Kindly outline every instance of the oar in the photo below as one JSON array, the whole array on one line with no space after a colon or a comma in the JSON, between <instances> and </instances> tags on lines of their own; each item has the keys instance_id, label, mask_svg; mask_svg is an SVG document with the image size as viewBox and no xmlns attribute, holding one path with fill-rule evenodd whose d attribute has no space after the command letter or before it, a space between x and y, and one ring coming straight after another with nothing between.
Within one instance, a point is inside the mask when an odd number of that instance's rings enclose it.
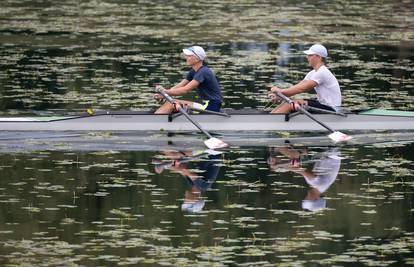
<instances>
[{"instance_id":1,"label":"oar","mask_svg":"<svg viewBox=\"0 0 414 267\"><path fill-rule=\"evenodd\" d=\"M201 151L201 153L196 154L190 157L186 157L176 160L179 161L181 163L185 163L193 161L198 159L206 155L210 156L210 155L214 156L222 154L222 152L214 150L209 149L207 150ZM171 163L166 163L154 164L155 170L157 173L161 173L163 170L168 169L169 169L174 166L175 162L175 160Z\"/></svg>"},{"instance_id":2,"label":"oar","mask_svg":"<svg viewBox=\"0 0 414 267\"><path fill-rule=\"evenodd\" d=\"M203 129L199 123L192 119L189 115L181 105L178 105L178 111L182 114L194 125L203 133L209 138L208 140L204 141L204 143L208 148L213 149L228 147L228 144L217 138L213 137L210 133ZM176 101L170 96L164 91L166 90L159 88L159 93L170 103L175 106L176 106Z\"/></svg>"},{"instance_id":3,"label":"oar","mask_svg":"<svg viewBox=\"0 0 414 267\"><path fill-rule=\"evenodd\" d=\"M189 106L188 108L191 110L192 110L202 113L210 114L220 116L227 117L231 117L231 115L227 114L227 113L211 111L210 110L202 109L194 107Z\"/></svg>"},{"instance_id":4,"label":"oar","mask_svg":"<svg viewBox=\"0 0 414 267\"><path fill-rule=\"evenodd\" d=\"M334 130L316 118L305 109L301 106L299 105L295 107L301 112L306 115L313 120L328 130L328 131L332 133L328 135L330 139L331 139L335 142L347 141L351 139L352 137L345 134L341 132L337 131ZM291 105L294 103L293 101L282 93L278 91L276 93L278 97L279 97L286 102Z\"/></svg>"}]
</instances>

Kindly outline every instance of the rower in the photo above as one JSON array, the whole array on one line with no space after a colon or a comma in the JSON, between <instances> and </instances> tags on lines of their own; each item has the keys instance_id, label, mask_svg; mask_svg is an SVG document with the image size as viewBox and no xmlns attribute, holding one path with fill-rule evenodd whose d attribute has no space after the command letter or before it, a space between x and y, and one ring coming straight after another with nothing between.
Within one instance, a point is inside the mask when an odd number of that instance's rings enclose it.
<instances>
[{"instance_id":1,"label":"rower","mask_svg":"<svg viewBox=\"0 0 414 267\"><path fill-rule=\"evenodd\" d=\"M327 49L322 44L314 44L309 49L303 52L307 55L308 64L314 69L308 73L302 81L286 89L282 89L276 86L273 86L269 95L273 101L277 101L278 99L276 92L280 92L289 97L315 89L317 95L317 99L295 100L293 104L285 103L285 102L272 110L271 113L284 113L284 114L296 111L297 105L303 105L306 109L307 106L313 108L336 112L340 111L341 101L341 92L339 84L336 78L326 66L326 59L328 55ZM313 112L311 108L309 112Z\"/></svg>"},{"instance_id":2,"label":"rower","mask_svg":"<svg viewBox=\"0 0 414 267\"><path fill-rule=\"evenodd\" d=\"M185 100L177 100L179 105L186 105L198 109L202 109L219 112L221 107L222 102L221 89L218 80L212 70L203 64L206 54L203 48L199 46L193 46L182 50L185 56L187 65L191 67L191 70L187 73L186 78L172 88L164 90L169 96L179 96L184 95L195 89L196 89L199 97L203 102L203 104ZM161 107L156 110L155 114L169 114L175 110L177 110L174 105L166 101ZM156 93L154 96L155 99L160 100L164 97L160 94Z\"/></svg>"},{"instance_id":3,"label":"rower","mask_svg":"<svg viewBox=\"0 0 414 267\"><path fill-rule=\"evenodd\" d=\"M219 174L220 168L218 164L221 158L221 153L217 153L217 151L211 150L203 150L199 151L164 151L163 156L172 160L172 164L157 164L155 167L155 172L160 175L164 169L168 169L173 172L178 173L185 177L190 188L185 193L181 207L182 212L195 213L201 212L205 204L205 198L203 196L211 187L216 180ZM189 163L195 160L195 163L189 169Z\"/></svg>"},{"instance_id":4,"label":"rower","mask_svg":"<svg viewBox=\"0 0 414 267\"><path fill-rule=\"evenodd\" d=\"M307 148L298 149L290 145L283 147L279 147L271 151L267 161L271 170L279 171L282 170L290 171L294 173L302 175L309 186L305 197L302 201L302 209L313 212L315 212L326 208L326 200L323 195L334 182L339 174L342 158L339 151L335 147L323 153L321 153L320 158L308 160L315 162L312 168L305 168L306 164L305 165L306 160L302 160L304 157L309 156L309 152ZM281 156L287 157L287 160L283 159ZM276 152L281 155L274 155L274 152Z\"/></svg>"}]
</instances>

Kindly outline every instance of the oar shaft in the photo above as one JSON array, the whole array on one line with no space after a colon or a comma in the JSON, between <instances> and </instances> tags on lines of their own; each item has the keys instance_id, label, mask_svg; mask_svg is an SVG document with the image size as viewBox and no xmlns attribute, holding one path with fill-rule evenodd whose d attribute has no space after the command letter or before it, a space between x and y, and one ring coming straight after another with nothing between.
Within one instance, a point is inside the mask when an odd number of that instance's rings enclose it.
<instances>
[{"instance_id":1,"label":"oar shaft","mask_svg":"<svg viewBox=\"0 0 414 267\"><path fill-rule=\"evenodd\" d=\"M202 113L205 113L215 115L226 117L232 117L229 114L221 112L217 112L209 110L196 108L194 107L189 106L189 109L196 111L198 111Z\"/></svg>"},{"instance_id":2,"label":"oar shaft","mask_svg":"<svg viewBox=\"0 0 414 267\"><path fill-rule=\"evenodd\" d=\"M185 109L180 106L178 109L179 113L180 112L191 122L202 132L207 136L210 138L212 138L211 134L210 134L205 130L203 129L199 123L193 120L185 110Z\"/></svg>"},{"instance_id":3,"label":"oar shaft","mask_svg":"<svg viewBox=\"0 0 414 267\"><path fill-rule=\"evenodd\" d=\"M186 111L180 106L179 105L178 111L182 114L203 133L210 138L212 138L212 135L202 128L200 124L192 119ZM173 105L177 104L175 103L177 102L173 99L167 94L161 90L160 89L160 94L163 95L166 100Z\"/></svg>"},{"instance_id":4,"label":"oar shaft","mask_svg":"<svg viewBox=\"0 0 414 267\"><path fill-rule=\"evenodd\" d=\"M302 106L298 105L297 108L303 113L316 122L328 130L332 133L335 132L334 130L322 122L320 121L311 114L305 109ZM293 104L294 102L289 98L282 93L280 92L276 92L277 96L279 97L289 104Z\"/></svg>"},{"instance_id":5,"label":"oar shaft","mask_svg":"<svg viewBox=\"0 0 414 267\"><path fill-rule=\"evenodd\" d=\"M177 160L181 163L185 163L190 162L197 159L201 158L203 156L209 154L205 151L202 151L204 152L198 154L194 156L182 158L179 160ZM163 163L165 164L161 164L157 165L160 166L164 168L170 168L175 165L173 164L175 163Z\"/></svg>"},{"instance_id":6,"label":"oar shaft","mask_svg":"<svg viewBox=\"0 0 414 267\"><path fill-rule=\"evenodd\" d=\"M321 125L322 126L328 130L332 133L334 132L334 130L321 121L320 121L317 119L307 111L307 110L300 106L298 106L298 108L301 112L305 114L310 118Z\"/></svg>"}]
</instances>

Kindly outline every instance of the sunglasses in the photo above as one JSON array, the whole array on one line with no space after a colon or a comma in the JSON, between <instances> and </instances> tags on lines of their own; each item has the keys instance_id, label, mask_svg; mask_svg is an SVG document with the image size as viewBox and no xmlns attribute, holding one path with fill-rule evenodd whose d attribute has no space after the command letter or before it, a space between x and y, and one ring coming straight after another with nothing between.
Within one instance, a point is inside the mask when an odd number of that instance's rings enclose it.
<instances>
[{"instance_id":1,"label":"sunglasses","mask_svg":"<svg viewBox=\"0 0 414 267\"><path fill-rule=\"evenodd\" d=\"M193 47L188 47L190 48L185 48L190 51L199 59L200 59L200 57L195 51Z\"/></svg>"}]
</instances>

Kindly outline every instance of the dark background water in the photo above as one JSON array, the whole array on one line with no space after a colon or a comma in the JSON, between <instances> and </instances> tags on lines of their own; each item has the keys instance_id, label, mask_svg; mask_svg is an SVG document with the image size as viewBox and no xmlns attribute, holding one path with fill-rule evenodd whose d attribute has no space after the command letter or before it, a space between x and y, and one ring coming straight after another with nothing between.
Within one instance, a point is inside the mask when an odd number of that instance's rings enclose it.
<instances>
[{"instance_id":1,"label":"dark background water","mask_svg":"<svg viewBox=\"0 0 414 267\"><path fill-rule=\"evenodd\" d=\"M180 52L184 44L159 45L160 40L145 40L153 46L130 51L85 51L83 47L70 51L60 48L30 48L12 47L2 50L6 59L13 56L20 59L2 64L2 96L1 106L3 112L14 109L23 110L41 110L62 109L72 111L82 111L90 106L96 109L151 109L157 106L151 97L154 92L154 85L160 83L167 87L172 86L183 78L187 68ZM267 43L249 43L232 42L225 44L213 44L206 46L207 52L212 54L206 62L216 73L220 80L225 98L225 107L240 109L244 107L262 107L267 103L266 92L274 84L285 86L299 82L309 70L306 60L301 52L311 44ZM401 47L383 46L357 47L328 44L331 53L329 65L340 81L344 96L344 106L353 109L375 107L411 110L412 106L413 48L403 51ZM24 50L18 55L14 55L18 50Z\"/></svg>"},{"instance_id":2,"label":"dark background water","mask_svg":"<svg viewBox=\"0 0 414 267\"><path fill-rule=\"evenodd\" d=\"M183 176L168 169L159 174L154 170L158 161L171 162L164 151L95 151L81 151L63 146L60 150L3 151L0 155L0 264L33 265L139 265L145 263L151 265L354 265L412 265L414 261L413 196L413 144L399 142L380 145L340 146L341 166L337 178L324 194L328 208L315 213L302 210L301 204L310 188L301 174L286 170L291 161L274 148L260 147L235 148L212 161L205 156L187 164L188 169L203 175L203 164L219 165L219 172L208 191L202 194L206 206L198 213L182 212L181 206L191 187ZM273 85L287 86L301 80L309 70L302 51L317 41L326 45L330 53L329 66L338 78L344 95L344 106L353 109L373 107L413 110L414 30L412 1L211 1L205 3L182 1L5 1L0 4L0 111L2 115L34 113L79 113L90 107L97 109L154 109L157 105L152 98L155 82L168 87L179 81L187 70L180 50L196 43L207 50L207 63L219 77L225 98L225 107L240 109L244 107L262 108L267 104L266 91ZM332 149L315 144L301 158L301 167L310 169ZM286 166L272 171L267 160L272 154Z\"/></svg>"},{"instance_id":3,"label":"dark background water","mask_svg":"<svg viewBox=\"0 0 414 267\"><path fill-rule=\"evenodd\" d=\"M267 101L264 93L274 84L285 85L299 82L309 70L305 58L301 52L317 41L327 45L330 54L329 65L340 81L344 95L344 105L349 108L383 107L411 110L413 101L413 24L411 16L412 4L407 1L369 1L365 3L349 1L307 2L288 1L272 2L215 2L207 5L180 1L95 1L85 2L67 0L57 3L53 1L3 1L0 32L0 86L2 112L58 109L67 111L82 111L89 106L98 109L152 109L157 105L152 98L155 83L171 86L181 80L187 68L181 54L182 48L195 44L203 46L207 51L207 61L216 73L222 84L226 107L236 108L251 107L263 107Z\"/></svg>"}]
</instances>

